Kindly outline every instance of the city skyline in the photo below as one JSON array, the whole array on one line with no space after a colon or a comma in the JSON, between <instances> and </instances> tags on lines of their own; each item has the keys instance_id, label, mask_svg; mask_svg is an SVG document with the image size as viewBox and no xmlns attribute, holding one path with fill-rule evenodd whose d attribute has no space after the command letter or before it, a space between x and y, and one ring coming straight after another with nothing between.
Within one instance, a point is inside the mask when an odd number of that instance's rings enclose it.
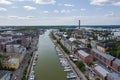
<instances>
[{"instance_id":1,"label":"city skyline","mask_svg":"<svg viewBox=\"0 0 120 80\"><path fill-rule=\"evenodd\" d=\"M120 22L120 1L118 0L63 0L65 1L59 0L0 0L0 25L76 25L79 23L77 22L80 18L81 22L81 25L120 25L119 20Z\"/></svg>"}]
</instances>

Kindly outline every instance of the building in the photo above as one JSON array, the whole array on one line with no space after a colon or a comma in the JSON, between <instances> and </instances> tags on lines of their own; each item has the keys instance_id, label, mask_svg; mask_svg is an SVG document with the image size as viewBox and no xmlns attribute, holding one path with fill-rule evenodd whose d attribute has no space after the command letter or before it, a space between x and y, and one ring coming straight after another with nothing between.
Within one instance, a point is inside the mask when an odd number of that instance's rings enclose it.
<instances>
[{"instance_id":1,"label":"building","mask_svg":"<svg viewBox=\"0 0 120 80\"><path fill-rule=\"evenodd\" d=\"M108 71L101 67L101 66L98 65L94 67L94 72L103 80L107 80L107 75L110 73Z\"/></svg>"},{"instance_id":2,"label":"building","mask_svg":"<svg viewBox=\"0 0 120 80\"><path fill-rule=\"evenodd\" d=\"M92 62L93 61L93 57L89 54L82 50L78 50L77 54L80 58L81 60L87 63L88 62Z\"/></svg>"},{"instance_id":3,"label":"building","mask_svg":"<svg viewBox=\"0 0 120 80\"><path fill-rule=\"evenodd\" d=\"M27 49L19 44L10 44L6 45L6 52L9 53L22 53L23 51L27 51L25 50Z\"/></svg>"},{"instance_id":4,"label":"building","mask_svg":"<svg viewBox=\"0 0 120 80\"><path fill-rule=\"evenodd\" d=\"M120 78L120 74L114 73L116 72L112 72L107 75L107 80L119 80Z\"/></svg>"},{"instance_id":5,"label":"building","mask_svg":"<svg viewBox=\"0 0 120 80\"><path fill-rule=\"evenodd\" d=\"M98 43L96 47L99 51L106 52L107 48L106 44L104 43Z\"/></svg>"},{"instance_id":6,"label":"building","mask_svg":"<svg viewBox=\"0 0 120 80\"><path fill-rule=\"evenodd\" d=\"M94 48L92 48L91 51L91 55L98 59L100 61L101 61L107 65L110 66L112 65L112 61L116 60L114 59L116 58L110 55L100 51Z\"/></svg>"},{"instance_id":7,"label":"building","mask_svg":"<svg viewBox=\"0 0 120 80\"><path fill-rule=\"evenodd\" d=\"M11 45L6 45L6 54L4 55L11 57L9 58L14 58L19 60L19 63L21 63L26 53L26 48L18 44L9 44Z\"/></svg>"},{"instance_id":8,"label":"building","mask_svg":"<svg viewBox=\"0 0 120 80\"><path fill-rule=\"evenodd\" d=\"M119 59L115 59L112 63L112 68L118 72L120 73L120 60Z\"/></svg>"},{"instance_id":9,"label":"building","mask_svg":"<svg viewBox=\"0 0 120 80\"><path fill-rule=\"evenodd\" d=\"M115 31L117 32L113 32L113 33L115 37L119 37L120 35L120 31Z\"/></svg>"},{"instance_id":10,"label":"building","mask_svg":"<svg viewBox=\"0 0 120 80\"><path fill-rule=\"evenodd\" d=\"M81 31L80 28L80 21L79 19L79 24L77 32L77 35L82 35L83 33L82 29Z\"/></svg>"},{"instance_id":11,"label":"building","mask_svg":"<svg viewBox=\"0 0 120 80\"><path fill-rule=\"evenodd\" d=\"M111 48L111 49L116 46L112 43L109 43L101 42L99 43L98 43L96 47L99 51L106 52L107 50L107 49Z\"/></svg>"},{"instance_id":12,"label":"building","mask_svg":"<svg viewBox=\"0 0 120 80\"><path fill-rule=\"evenodd\" d=\"M86 45L90 44L90 41L87 39L80 39L80 43L81 42Z\"/></svg>"},{"instance_id":13,"label":"building","mask_svg":"<svg viewBox=\"0 0 120 80\"><path fill-rule=\"evenodd\" d=\"M10 72L9 71L5 71L1 70L0 73L0 80L10 80Z\"/></svg>"},{"instance_id":14,"label":"building","mask_svg":"<svg viewBox=\"0 0 120 80\"><path fill-rule=\"evenodd\" d=\"M20 48L22 47L18 44L9 44L7 45L6 46L6 52L9 53L18 53Z\"/></svg>"},{"instance_id":15,"label":"building","mask_svg":"<svg viewBox=\"0 0 120 80\"><path fill-rule=\"evenodd\" d=\"M18 69L19 65L20 65L19 60L14 58L10 58L10 59L3 60L2 62L2 66L3 68L12 69Z\"/></svg>"}]
</instances>

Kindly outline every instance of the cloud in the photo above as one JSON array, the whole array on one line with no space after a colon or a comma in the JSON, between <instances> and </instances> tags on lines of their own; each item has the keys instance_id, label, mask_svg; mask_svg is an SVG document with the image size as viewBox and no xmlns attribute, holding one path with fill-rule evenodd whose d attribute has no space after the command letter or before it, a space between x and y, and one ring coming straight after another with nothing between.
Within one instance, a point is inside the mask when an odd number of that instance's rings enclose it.
<instances>
[{"instance_id":1,"label":"cloud","mask_svg":"<svg viewBox=\"0 0 120 80\"><path fill-rule=\"evenodd\" d=\"M7 9L5 8L0 8L0 11L7 11Z\"/></svg>"},{"instance_id":2,"label":"cloud","mask_svg":"<svg viewBox=\"0 0 120 80\"><path fill-rule=\"evenodd\" d=\"M72 11L63 9L62 11L61 9L61 13L70 13Z\"/></svg>"},{"instance_id":3,"label":"cloud","mask_svg":"<svg viewBox=\"0 0 120 80\"><path fill-rule=\"evenodd\" d=\"M35 3L40 4L55 4L57 2L54 0L33 0Z\"/></svg>"},{"instance_id":4,"label":"cloud","mask_svg":"<svg viewBox=\"0 0 120 80\"><path fill-rule=\"evenodd\" d=\"M59 13L59 10L54 10L53 12L55 13Z\"/></svg>"},{"instance_id":5,"label":"cloud","mask_svg":"<svg viewBox=\"0 0 120 80\"><path fill-rule=\"evenodd\" d=\"M15 8L14 9L18 7L16 6L11 6L11 8Z\"/></svg>"},{"instance_id":6,"label":"cloud","mask_svg":"<svg viewBox=\"0 0 120 80\"><path fill-rule=\"evenodd\" d=\"M120 2L115 2L117 3L113 3L113 5L118 6L120 6Z\"/></svg>"},{"instance_id":7,"label":"cloud","mask_svg":"<svg viewBox=\"0 0 120 80\"><path fill-rule=\"evenodd\" d=\"M85 8L81 8L80 11L86 11L86 9Z\"/></svg>"},{"instance_id":8,"label":"cloud","mask_svg":"<svg viewBox=\"0 0 120 80\"><path fill-rule=\"evenodd\" d=\"M64 4L64 6L69 7L74 7L74 5L72 4Z\"/></svg>"},{"instance_id":9,"label":"cloud","mask_svg":"<svg viewBox=\"0 0 120 80\"><path fill-rule=\"evenodd\" d=\"M110 11L111 12L109 12L106 14L104 15L107 17L115 17L116 16L115 13Z\"/></svg>"},{"instance_id":10,"label":"cloud","mask_svg":"<svg viewBox=\"0 0 120 80\"><path fill-rule=\"evenodd\" d=\"M13 3L7 0L0 0L0 4L9 5Z\"/></svg>"},{"instance_id":11,"label":"cloud","mask_svg":"<svg viewBox=\"0 0 120 80\"><path fill-rule=\"evenodd\" d=\"M111 2L111 0L91 0L90 4L93 5L97 5L101 6L105 4L107 4Z\"/></svg>"},{"instance_id":12,"label":"cloud","mask_svg":"<svg viewBox=\"0 0 120 80\"><path fill-rule=\"evenodd\" d=\"M40 16L41 20L36 20L39 22L35 22L42 25L78 25L77 21L80 19L81 20L81 24L84 25L111 25L118 24L120 20L120 17L112 17L98 16L66 16L52 17L43 17L45 16L41 17Z\"/></svg>"},{"instance_id":13,"label":"cloud","mask_svg":"<svg viewBox=\"0 0 120 80\"><path fill-rule=\"evenodd\" d=\"M109 5L120 6L120 1L118 0L91 0L90 4L93 5L103 6L107 4Z\"/></svg>"},{"instance_id":14,"label":"cloud","mask_svg":"<svg viewBox=\"0 0 120 80\"><path fill-rule=\"evenodd\" d=\"M23 16L25 17L21 16L8 16L8 19L15 20L13 19L24 20L32 19L34 16Z\"/></svg>"},{"instance_id":15,"label":"cloud","mask_svg":"<svg viewBox=\"0 0 120 80\"><path fill-rule=\"evenodd\" d=\"M50 12L48 11L43 11L43 13L48 14Z\"/></svg>"},{"instance_id":16,"label":"cloud","mask_svg":"<svg viewBox=\"0 0 120 80\"><path fill-rule=\"evenodd\" d=\"M37 8L35 7L29 6L25 6L23 7L27 10L35 10Z\"/></svg>"}]
</instances>

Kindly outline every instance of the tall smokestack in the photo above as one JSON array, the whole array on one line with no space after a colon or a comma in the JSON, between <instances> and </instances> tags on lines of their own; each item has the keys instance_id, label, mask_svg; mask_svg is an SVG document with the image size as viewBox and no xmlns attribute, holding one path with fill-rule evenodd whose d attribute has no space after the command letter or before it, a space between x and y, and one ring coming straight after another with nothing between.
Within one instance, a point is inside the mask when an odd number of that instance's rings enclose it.
<instances>
[{"instance_id":1,"label":"tall smokestack","mask_svg":"<svg viewBox=\"0 0 120 80\"><path fill-rule=\"evenodd\" d=\"M79 30L80 28L80 19L79 21Z\"/></svg>"}]
</instances>

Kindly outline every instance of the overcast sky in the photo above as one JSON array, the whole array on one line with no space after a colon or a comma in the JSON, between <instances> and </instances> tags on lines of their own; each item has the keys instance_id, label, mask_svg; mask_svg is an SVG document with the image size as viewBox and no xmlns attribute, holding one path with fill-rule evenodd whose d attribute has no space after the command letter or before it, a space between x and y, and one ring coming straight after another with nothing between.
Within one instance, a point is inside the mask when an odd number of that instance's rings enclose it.
<instances>
[{"instance_id":1,"label":"overcast sky","mask_svg":"<svg viewBox=\"0 0 120 80\"><path fill-rule=\"evenodd\" d=\"M79 19L81 20L81 24L84 25L120 25L120 0L0 0L0 25L77 25Z\"/></svg>"}]
</instances>

